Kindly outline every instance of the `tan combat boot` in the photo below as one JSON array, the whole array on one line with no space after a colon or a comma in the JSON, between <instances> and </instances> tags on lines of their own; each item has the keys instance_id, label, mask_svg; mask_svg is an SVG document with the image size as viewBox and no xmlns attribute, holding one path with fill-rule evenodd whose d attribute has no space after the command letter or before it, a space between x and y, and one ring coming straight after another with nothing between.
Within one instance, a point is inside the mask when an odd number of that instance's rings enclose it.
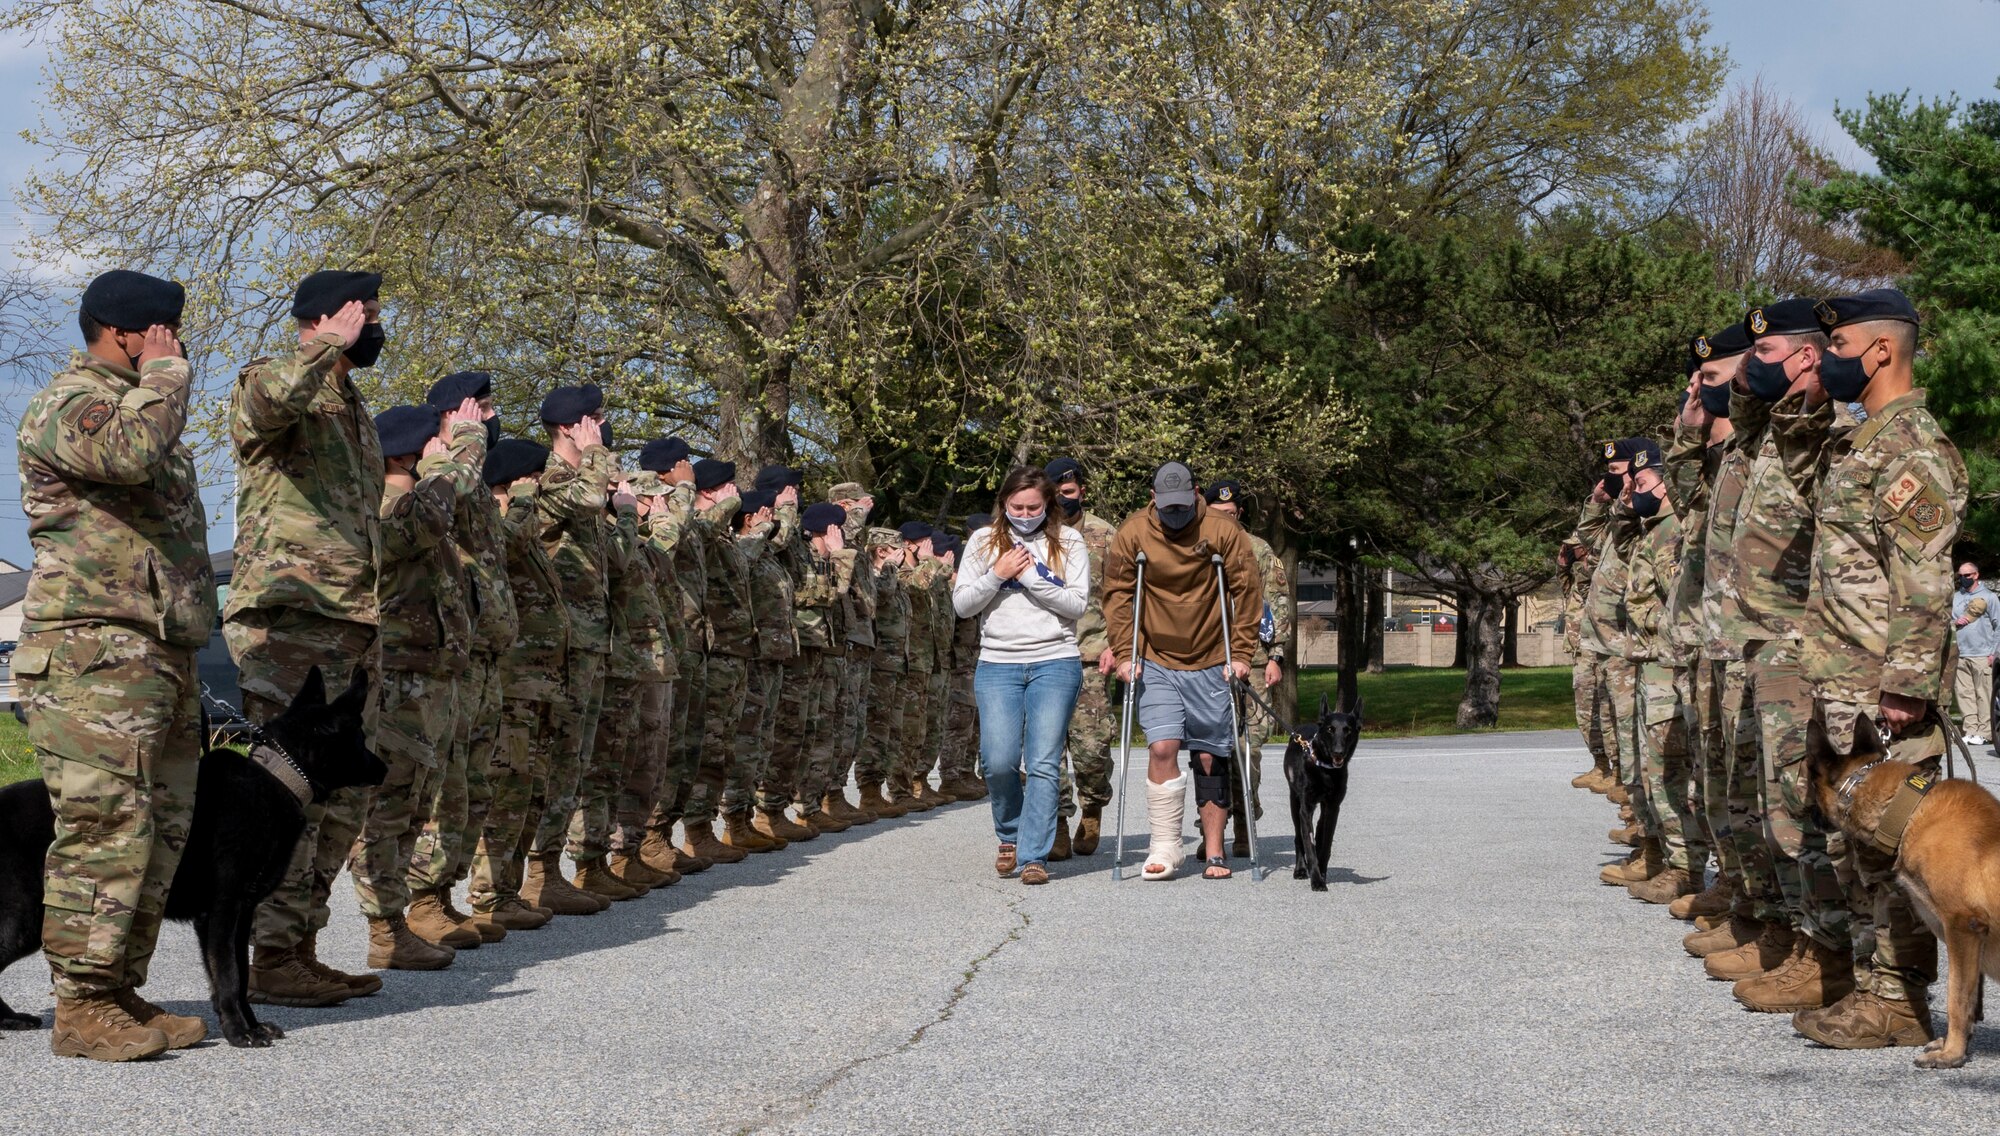
<instances>
[{"instance_id":1,"label":"tan combat boot","mask_svg":"<svg viewBox=\"0 0 2000 1136\"><path fill-rule=\"evenodd\" d=\"M307 968L324 980L347 987L354 996L368 996L380 991L383 985L380 977L373 974L351 974L329 966L316 957L316 944L317 930L307 934L296 949L297 958Z\"/></svg>"},{"instance_id":2,"label":"tan combat boot","mask_svg":"<svg viewBox=\"0 0 2000 1136\"><path fill-rule=\"evenodd\" d=\"M157 1030L166 1036L169 1049L175 1050L187 1048L207 1038L206 1025L202 1018L172 1014L143 998L135 988L127 988L114 993L120 1005L139 1025Z\"/></svg>"},{"instance_id":3,"label":"tan combat boot","mask_svg":"<svg viewBox=\"0 0 2000 1136\"><path fill-rule=\"evenodd\" d=\"M522 931L535 930L545 926L554 916L546 909L533 907L516 896L510 896L485 909L475 907L475 916L492 922L510 931Z\"/></svg>"},{"instance_id":4,"label":"tan combat boot","mask_svg":"<svg viewBox=\"0 0 2000 1136\"><path fill-rule=\"evenodd\" d=\"M959 774L944 780L939 791L949 793L956 801L970 801L979 799L980 787L975 778L968 774Z\"/></svg>"},{"instance_id":5,"label":"tan combat boot","mask_svg":"<svg viewBox=\"0 0 2000 1136\"><path fill-rule=\"evenodd\" d=\"M1649 837L1641 839L1636 856L1624 864L1611 865L1600 873L1600 880L1607 884L1625 886L1652 879L1666 870L1665 860L1658 840Z\"/></svg>"},{"instance_id":6,"label":"tan combat boot","mask_svg":"<svg viewBox=\"0 0 2000 1136\"><path fill-rule=\"evenodd\" d=\"M369 937L368 966L375 969L393 969L431 971L449 967L455 958L456 952L453 948L432 943L414 933L401 916L368 919Z\"/></svg>"},{"instance_id":7,"label":"tan combat boot","mask_svg":"<svg viewBox=\"0 0 2000 1136\"><path fill-rule=\"evenodd\" d=\"M1072 850L1076 856L1088 856L1094 854L1100 841L1102 808L1098 806L1086 806L1082 810L1077 828L1072 841Z\"/></svg>"},{"instance_id":8,"label":"tan combat boot","mask_svg":"<svg viewBox=\"0 0 2000 1136\"><path fill-rule=\"evenodd\" d=\"M58 997L50 1046L54 1055L84 1057L99 1061L118 1062L150 1058L167 1051L170 1042L165 1032L139 1023L121 1002L118 992L104 992L80 998Z\"/></svg>"},{"instance_id":9,"label":"tan combat boot","mask_svg":"<svg viewBox=\"0 0 2000 1136\"><path fill-rule=\"evenodd\" d=\"M817 831L823 833L841 832L853 827L852 822L839 817L822 805L818 811L802 816L801 821L809 824Z\"/></svg>"},{"instance_id":10,"label":"tan combat boot","mask_svg":"<svg viewBox=\"0 0 2000 1136\"><path fill-rule=\"evenodd\" d=\"M1649 904L1662 905L1668 904L1681 897L1694 895L1699 888L1699 883L1688 869L1671 867L1649 880L1628 885L1628 890L1633 897Z\"/></svg>"},{"instance_id":11,"label":"tan combat boot","mask_svg":"<svg viewBox=\"0 0 2000 1136\"><path fill-rule=\"evenodd\" d=\"M1767 925L1755 941L1733 949L1711 953L1704 959L1704 970L1715 980L1734 982L1775 971L1788 963L1801 948L1800 937L1786 923L1774 922Z\"/></svg>"},{"instance_id":12,"label":"tan combat boot","mask_svg":"<svg viewBox=\"0 0 2000 1136\"><path fill-rule=\"evenodd\" d=\"M712 866L712 862L687 855L674 847L667 833L649 829L639 851L639 859L653 872L681 877L705 870Z\"/></svg>"},{"instance_id":13,"label":"tan combat boot","mask_svg":"<svg viewBox=\"0 0 2000 1136\"><path fill-rule=\"evenodd\" d=\"M1072 857L1072 836L1067 819L1059 815L1056 818L1054 839L1051 850L1046 859L1050 862L1066 861Z\"/></svg>"},{"instance_id":14,"label":"tan combat boot","mask_svg":"<svg viewBox=\"0 0 2000 1136\"><path fill-rule=\"evenodd\" d=\"M411 932L431 943L449 947L455 951L477 949L483 941L482 936L475 930L448 916L436 891L425 890L413 893L404 917L405 923Z\"/></svg>"},{"instance_id":15,"label":"tan combat boot","mask_svg":"<svg viewBox=\"0 0 2000 1136\"><path fill-rule=\"evenodd\" d=\"M1635 822L1620 828L1611 829L1607 833L1607 838L1610 842L1631 847L1638 847L1643 837L1643 828Z\"/></svg>"},{"instance_id":16,"label":"tan combat boot","mask_svg":"<svg viewBox=\"0 0 2000 1136\"><path fill-rule=\"evenodd\" d=\"M1796 1030L1809 1039L1834 1049L1865 1049L1925 1046L1936 1039L1925 992L1912 990L1909 1001L1882 997L1871 991L1856 990L1828 1008L1796 1012L1791 1022Z\"/></svg>"},{"instance_id":17,"label":"tan combat boot","mask_svg":"<svg viewBox=\"0 0 2000 1136\"><path fill-rule=\"evenodd\" d=\"M894 798L884 787L872 792L864 791L863 802L866 807L878 816L892 818L905 816L912 810L907 803Z\"/></svg>"},{"instance_id":18,"label":"tan combat boot","mask_svg":"<svg viewBox=\"0 0 2000 1136\"><path fill-rule=\"evenodd\" d=\"M666 887L678 882L681 878L679 873L671 870L663 871L657 870L645 862L642 856L625 852L612 852L607 859L607 868L616 879L630 887L648 890Z\"/></svg>"},{"instance_id":19,"label":"tan combat boot","mask_svg":"<svg viewBox=\"0 0 2000 1136\"><path fill-rule=\"evenodd\" d=\"M1852 951L1831 948L1802 935L1805 946L1790 965L1769 973L1740 980L1733 989L1733 996L1748 1009L1765 1013L1793 1013L1830 1006L1854 991Z\"/></svg>"},{"instance_id":20,"label":"tan combat boot","mask_svg":"<svg viewBox=\"0 0 2000 1136\"><path fill-rule=\"evenodd\" d=\"M1732 910L1738 897L1734 885L1728 877L1718 873L1716 879L1706 889L1691 895L1685 895L1673 901L1669 908L1669 914L1678 919L1691 920L1707 916L1725 915Z\"/></svg>"},{"instance_id":21,"label":"tan combat boot","mask_svg":"<svg viewBox=\"0 0 2000 1136\"><path fill-rule=\"evenodd\" d=\"M1615 783L1604 793L1611 803L1618 805L1626 805L1630 803L1630 795L1625 785L1621 783Z\"/></svg>"},{"instance_id":22,"label":"tan combat boot","mask_svg":"<svg viewBox=\"0 0 2000 1136\"><path fill-rule=\"evenodd\" d=\"M932 809L955 803L957 799L954 795L934 789L929 784L927 778L919 777L912 780L910 784L911 798L920 803L923 808Z\"/></svg>"},{"instance_id":23,"label":"tan combat boot","mask_svg":"<svg viewBox=\"0 0 2000 1136\"><path fill-rule=\"evenodd\" d=\"M558 915L591 915L607 909L611 901L577 890L560 874L560 852L546 852L531 856L527 863L520 894L523 900L532 905L546 908Z\"/></svg>"},{"instance_id":24,"label":"tan combat boot","mask_svg":"<svg viewBox=\"0 0 2000 1136\"><path fill-rule=\"evenodd\" d=\"M821 802L822 811L831 814L853 826L860 826L874 823L879 819L873 812L851 805L847 800L843 791L824 795Z\"/></svg>"},{"instance_id":25,"label":"tan combat boot","mask_svg":"<svg viewBox=\"0 0 2000 1136\"><path fill-rule=\"evenodd\" d=\"M735 863L746 859L749 854L746 850L724 844L715 837L712 821L702 822L683 820L685 842L681 849L692 856L698 856L716 863Z\"/></svg>"},{"instance_id":26,"label":"tan combat boot","mask_svg":"<svg viewBox=\"0 0 2000 1136\"><path fill-rule=\"evenodd\" d=\"M725 826L722 842L735 849L752 853L765 853L778 851L787 846L787 842L766 836L751 827L747 813L738 813L725 816Z\"/></svg>"},{"instance_id":27,"label":"tan combat boot","mask_svg":"<svg viewBox=\"0 0 2000 1136\"><path fill-rule=\"evenodd\" d=\"M1712 929L1694 931L1683 938L1683 945L1690 955L1699 958L1706 958L1713 954L1736 949L1754 942L1763 934L1764 924L1755 920L1743 918L1732 918Z\"/></svg>"},{"instance_id":28,"label":"tan combat boot","mask_svg":"<svg viewBox=\"0 0 2000 1136\"><path fill-rule=\"evenodd\" d=\"M507 929L505 925L487 915L475 913L469 914L455 907L449 887L437 892L440 905L446 917L461 926L472 930L480 936L482 943L492 943L504 940Z\"/></svg>"},{"instance_id":29,"label":"tan combat boot","mask_svg":"<svg viewBox=\"0 0 2000 1136\"><path fill-rule=\"evenodd\" d=\"M1602 767L1594 766L1575 777L1570 782L1572 788L1585 789L1590 789L1599 781Z\"/></svg>"},{"instance_id":30,"label":"tan combat boot","mask_svg":"<svg viewBox=\"0 0 2000 1136\"><path fill-rule=\"evenodd\" d=\"M616 877L609 868L605 858L598 857L578 862L573 884L577 889L598 897L614 901L623 901L635 899L647 893L647 889L630 886Z\"/></svg>"},{"instance_id":31,"label":"tan combat boot","mask_svg":"<svg viewBox=\"0 0 2000 1136\"><path fill-rule=\"evenodd\" d=\"M247 997L250 1002L298 1007L327 1007L345 1001L356 993L348 985L334 982L307 966L295 950L258 947L253 950Z\"/></svg>"},{"instance_id":32,"label":"tan combat boot","mask_svg":"<svg viewBox=\"0 0 2000 1136\"><path fill-rule=\"evenodd\" d=\"M815 838L818 834L817 829L808 829L793 823L784 813L759 808L754 810L750 822L752 828L760 835L783 844L801 842Z\"/></svg>"}]
</instances>

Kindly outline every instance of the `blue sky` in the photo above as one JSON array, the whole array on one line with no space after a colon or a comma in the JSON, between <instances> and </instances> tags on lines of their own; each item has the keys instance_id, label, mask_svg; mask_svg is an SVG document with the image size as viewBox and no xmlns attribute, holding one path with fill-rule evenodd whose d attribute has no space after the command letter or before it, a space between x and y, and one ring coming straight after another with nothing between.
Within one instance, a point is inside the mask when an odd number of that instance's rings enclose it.
<instances>
[{"instance_id":1,"label":"blue sky","mask_svg":"<svg viewBox=\"0 0 2000 1136\"><path fill-rule=\"evenodd\" d=\"M2000 66L2000 0L1815 0L1811 2L1710 0L1711 40L1730 49L1733 81L1761 76L1773 89L1799 103L1834 154L1852 165L1864 161L1833 118L1835 107L1860 107L1870 92L1909 92L1926 98L1955 93L1962 98L1994 97ZM4 257L23 226L10 190L36 156L18 137L40 114L40 73L46 49L19 39L0 38L0 177L9 191L0 201L0 257ZM17 480L0 489L0 558L27 564L26 520L19 513ZM0 433L0 468L15 468L14 424L31 389L29 376L0 376L0 410L8 427ZM225 548L234 535L226 513L230 486L225 473L204 494L212 517L221 508L225 517L211 525L211 545ZM226 391L227 377L207 376L204 386Z\"/></svg>"}]
</instances>

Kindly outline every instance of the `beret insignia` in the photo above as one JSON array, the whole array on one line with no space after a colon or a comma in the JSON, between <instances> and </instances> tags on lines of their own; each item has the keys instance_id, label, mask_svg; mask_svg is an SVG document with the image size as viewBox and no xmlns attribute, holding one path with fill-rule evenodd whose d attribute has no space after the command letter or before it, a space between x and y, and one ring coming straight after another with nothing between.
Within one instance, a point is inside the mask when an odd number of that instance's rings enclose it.
<instances>
[{"instance_id":1,"label":"beret insignia","mask_svg":"<svg viewBox=\"0 0 2000 1136\"><path fill-rule=\"evenodd\" d=\"M1694 353L1698 358L1705 359L1709 358L1713 350L1706 336L1698 336L1694 344Z\"/></svg>"},{"instance_id":2,"label":"beret insignia","mask_svg":"<svg viewBox=\"0 0 2000 1136\"><path fill-rule=\"evenodd\" d=\"M1616 445L1615 441L1607 441L1604 446L1604 457L1608 460L1615 458L1616 450Z\"/></svg>"},{"instance_id":3,"label":"beret insignia","mask_svg":"<svg viewBox=\"0 0 2000 1136\"><path fill-rule=\"evenodd\" d=\"M1769 324L1761 308L1752 311L1749 316L1749 325L1753 334L1761 335L1768 329Z\"/></svg>"},{"instance_id":4,"label":"beret insignia","mask_svg":"<svg viewBox=\"0 0 2000 1136\"><path fill-rule=\"evenodd\" d=\"M1219 501L1229 501L1233 500L1233 490L1227 487L1223 487L1219 492L1218 497Z\"/></svg>"},{"instance_id":5,"label":"beret insignia","mask_svg":"<svg viewBox=\"0 0 2000 1136\"><path fill-rule=\"evenodd\" d=\"M1645 468L1649 462L1649 452L1642 450L1633 456L1631 463L1634 470Z\"/></svg>"},{"instance_id":6,"label":"beret insignia","mask_svg":"<svg viewBox=\"0 0 2000 1136\"><path fill-rule=\"evenodd\" d=\"M115 407L111 402L98 399L82 409L77 418L77 426L85 434L94 435L110 422L115 415Z\"/></svg>"}]
</instances>

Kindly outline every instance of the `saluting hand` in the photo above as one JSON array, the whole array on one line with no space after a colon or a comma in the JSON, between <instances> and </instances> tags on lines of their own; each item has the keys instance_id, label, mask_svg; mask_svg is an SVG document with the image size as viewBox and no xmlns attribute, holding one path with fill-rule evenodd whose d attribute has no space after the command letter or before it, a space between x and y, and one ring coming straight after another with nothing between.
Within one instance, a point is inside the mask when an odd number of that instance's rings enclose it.
<instances>
[{"instance_id":1,"label":"saluting hand","mask_svg":"<svg viewBox=\"0 0 2000 1136\"><path fill-rule=\"evenodd\" d=\"M612 499L614 506L637 505L637 497L629 480L621 477L614 487Z\"/></svg>"},{"instance_id":2,"label":"saluting hand","mask_svg":"<svg viewBox=\"0 0 2000 1136\"><path fill-rule=\"evenodd\" d=\"M142 372L150 362L160 359L182 358L184 354L174 330L164 325L153 325L144 332L144 346L138 360L138 367Z\"/></svg>"},{"instance_id":3,"label":"saluting hand","mask_svg":"<svg viewBox=\"0 0 2000 1136\"><path fill-rule=\"evenodd\" d=\"M300 332L301 345L309 345L314 338L322 335L331 334L338 337L343 348L350 347L357 342L361 329L367 322L366 306L360 301L349 301L333 314L321 320L315 325Z\"/></svg>"},{"instance_id":4,"label":"saluting hand","mask_svg":"<svg viewBox=\"0 0 2000 1136\"><path fill-rule=\"evenodd\" d=\"M603 437L601 423L596 417L586 416L578 420L574 427L574 437L580 449L602 444Z\"/></svg>"},{"instance_id":5,"label":"saluting hand","mask_svg":"<svg viewBox=\"0 0 2000 1136\"><path fill-rule=\"evenodd\" d=\"M446 412L442 417L439 436L448 438L457 424L464 423L479 425L484 422L483 413L476 399L466 398L454 409Z\"/></svg>"},{"instance_id":6,"label":"saluting hand","mask_svg":"<svg viewBox=\"0 0 2000 1136\"><path fill-rule=\"evenodd\" d=\"M446 453L449 449L442 437L434 436L425 443L420 456L425 457Z\"/></svg>"}]
</instances>

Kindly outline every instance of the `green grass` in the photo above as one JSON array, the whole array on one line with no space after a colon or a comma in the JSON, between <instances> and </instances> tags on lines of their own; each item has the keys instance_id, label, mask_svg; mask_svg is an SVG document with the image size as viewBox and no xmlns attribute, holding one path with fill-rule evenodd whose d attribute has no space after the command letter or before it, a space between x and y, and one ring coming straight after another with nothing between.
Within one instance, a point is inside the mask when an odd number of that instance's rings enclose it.
<instances>
[{"instance_id":1,"label":"green grass","mask_svg":"<svg viewBox=\"0 0 2000 1136\"><path fill-rule=\"evenodd\" d=\"M1370 736L1386 737L1458 734L1455 718L1464 683L1464 670L1436 668L1396 667L1381 674L1359 675L1359 687L1364 706L1364 728ZM1575 728L1572 668L1564 667L1510 669L1502 671L1498 731ZM1338 673L1332 669L1315 669L1300 674L1298 721L1307 721L1316 715L1321 692L1334 698Z\"/></svg>"},{"instance_id":2,"label":"green grass","mask_svg":"<svg viewBox=\"0 0 2000 1136\"><path fill-rule=\"evenodd\" d=\"M0 786L40 776L39 769L24 729L11 713L0 713Z\"/></svg>"}]
</instances>

